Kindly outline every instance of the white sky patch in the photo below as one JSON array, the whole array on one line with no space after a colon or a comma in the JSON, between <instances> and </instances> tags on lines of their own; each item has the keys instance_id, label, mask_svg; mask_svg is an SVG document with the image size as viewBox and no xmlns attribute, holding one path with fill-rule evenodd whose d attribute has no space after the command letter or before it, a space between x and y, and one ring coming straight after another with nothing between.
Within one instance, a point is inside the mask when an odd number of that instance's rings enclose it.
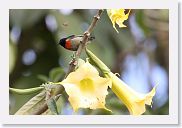
<instances>
[{"instance_id":1,"label":"white sky patch","mask_svg":"<svg viewBox=\"0 0 182 128\"><path fill-rule=\"evenodd\" d=\"M57 22L54 16L53 15L50 15L46 16L46 20L45 18L47 28L51 31L53 32L57 30L58 27Z\"/></svg>"},{"instance_id":2,"label":"white sky patch","mask_svg":"<svg viewBox=\"0 0 182 128\"><path fill-rule=\"evenodd\" d=\"M30 49L26 51L25 51L22 58L23 64L27 65L31 65L35 62L36 58L36 55L34 50Z\"/></svg>"},{"instance_id":3,"label":"white sky patch","mask_svg":"<svg viewBox=\"0 0 182 128\"><path fill-rule=\"evenodd\" d=\"M157 105L159 107L165 104L165 103L168 99L168 79L167 72L160 66L156 64L156 65L153 66L151 74L152 79L153 83L153 86L156 86L157 83L156 93L155 100L158 102Z\"/></svg>"},{"instance_id":4,"label":"white sky patch","mask_svg":"<svg viewBox=\"0 0 182 128\"><path fill-rule=\"evenodd\" d=\"M150 65L149 59L146 53L142 52L136 56L132 55L128 55L125 61L123 74L122 75L122 79L130 86L135 90L142 93L146 93L150 91L149 89L151 89L149 85L150 84L148 80L150 79L152 83L151 83L153 87L157 85L158 85L156 91L155 97L154 100L155 106L160 107L165 104L168 99L168 77L167 73L164 68L160 66L157 64L152 65L152 67L151 69L149 63Z\"/></svg>"},{"instance_id":5,"label":"white sky patch","mask_svg":"<svg viewBox=\"0 0 182 128\"><path fill-rule=\"evenodd\" d=\"M140 43L144 40L145 36L143 31L138 25L136 21L136 17L133 15L131 15L129 19L130 28L132 33L136 40L136 43Z\"/></svg>"},{"instance_id":6,"label":"white sky patch","mask_svg":"<svg viewBox=\"0 0 182 128\"><path fill-rule=\"evenodd\" d=\"M123 72L122 79L130 86L135 90L141 93L147 93L149 92L148 83L149 85L148 80L149 64L149 60L147 55L144 53L142 52L140 53L136 56L130 55L126 57L128 58L126 58L124 66L125 70Z\"/></svg>"},{"instance_id":7,"label":"white sky patch","mask_svg":"<svg viewBox=\"0 0 182 128\"><path fill-rule=\"evenodd\" d=\"M10 33L10 37L13 43L17 44L17 43L19 39L21 34L21 31L20 27L14 26L13 26Z\"/></svg>"},{"instance_id":8,"label":"white sky patch","mask_svg":"<svg viewBox=\"0 0 182 128\"><path fill-rule=\"evenodd\" d=\"M73 9L61 9L58 11L64 15L70 15L73 11Z\"/></svg>"}]
</instances>

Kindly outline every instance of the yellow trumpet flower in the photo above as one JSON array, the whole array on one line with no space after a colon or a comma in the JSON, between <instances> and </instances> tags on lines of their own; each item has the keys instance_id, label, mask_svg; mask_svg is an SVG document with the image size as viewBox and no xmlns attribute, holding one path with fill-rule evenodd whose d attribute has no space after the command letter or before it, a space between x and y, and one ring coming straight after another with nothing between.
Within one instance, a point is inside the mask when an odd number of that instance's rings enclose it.
<instances>
[{"instance_id":1,"label":"yellow trumpet flower","mask_svg":"<svg viewBox=\"0 0 182 128\"><path fill-rule=\"evenodd\" d=\"M125 83L114 74L111 72L107 74L104 75L107 77L111 79L112 81L112 90L124 104L125 104L129 111L131 115L139 115L143 114L146 110L145 108L145 104L150 105L152 104L152 99L155 94L156 88L154 87L150 92L146 94L142 94L135 91L131 88Z\"/></svg>"},{"instance_id":2,"label":"yellow trumpet flower","mask_svg":"<svg viewBox=\"0 0 182 128\"><path fill-rule=\"evenodd\" d=\"M109 9L108 8L107 13L113 25L113 27L117 32L118 33L120 32L116 29L115 24L115 23L119 25L120 28L125 27L127 26L123 24L124 21L128 19L129 14L131 10L127 11L129 12L125 14L125 9Z\"/></svg>"},{"instance_id":3,"label":"yellow trumpet flower","mask_svg":"<svg viewBox=\"0 0 182 128\"><path fill-rule=\"evenodd\" d=\"M144 113L146 111L145 104L147 105L151 105L152 103L152 99L155 94L156 90L156 87L153 88L150 92L146 94L142 94L135 91L131 88L114 74L113 74L107 66L99 59L90 51L87 49L86 48L86 52L90 59L90 60L94 62L98 68L102 71L105 76L106 77L111 79L112 81L112 90L123 103L125 104L129 111L131 115L140 115Z\"/></svg>"},{"instance_id":4,"label":"yellow trumpet flower","mask_svg":"<svg viewBox=\"0 0 182 128\"><path fill-rule=\"evenodd\" d=\"M89 62L85 62L87 63L82 64L77 70L69 74L66 79L59 83L62 84L64 87L66 92L69 96L69 101L75 111L76 111L80 108L87 108L94 109L101 108L111 111L105 107L105 100L107 94L108 94L107 90L109 85L111 87L112 84L110 79L108 78L104 78L99 76L99 72L97 71L95 67L93 67Z\"/></svg>"}]
</instances>

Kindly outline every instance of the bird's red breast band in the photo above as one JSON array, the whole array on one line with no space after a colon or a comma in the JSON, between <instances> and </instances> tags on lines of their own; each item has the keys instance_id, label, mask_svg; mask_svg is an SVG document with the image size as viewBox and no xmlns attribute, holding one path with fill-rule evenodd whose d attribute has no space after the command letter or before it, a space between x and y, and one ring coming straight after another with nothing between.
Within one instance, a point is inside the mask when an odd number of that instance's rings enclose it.
<instances>
[{"instance_id":1,"label":"bird's red breast band","mask_svg":"<svg viewBox=\"0 0 182 128\"><path fill-rule=\"evenodd\" d=\"M65 48L70 49L71 49L71 42L68 38L66 41Z\"/></svg>"}]
</instances>

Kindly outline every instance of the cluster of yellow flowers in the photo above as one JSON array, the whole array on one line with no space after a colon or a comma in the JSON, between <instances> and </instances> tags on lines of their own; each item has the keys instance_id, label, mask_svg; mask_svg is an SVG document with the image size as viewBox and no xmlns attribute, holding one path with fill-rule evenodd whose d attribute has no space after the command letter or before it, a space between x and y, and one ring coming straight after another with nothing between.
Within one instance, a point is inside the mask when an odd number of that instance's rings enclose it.
<instances>
[{"instance_id":1,"label":"cluster of yellow flowers","mask_svg":"<svg viewBox=\"0 0 182 128\"><path fill-rule=\"evenodd\" d=\"M110 71L108 67L100 60L90 51L86 48L86 52L89 57L90 61L94 61L98 68L102 71L105 76L105 78L99 76L99 73L96 68L89 63L88 60L83 64L75 71L69 74L66 79L59 83L64 86L64 87L66 91L69 96L69 100L74 110L75 111L76 111L80 108L88 108L93 109L102 108L107 110L112 111L105 107L105 100L107 94L108 94L107 90L109 86L112 90L118 97L126 106L131 114L134 115L140 115L144 113L146 109L145 108L145 104L150 105L151 105L153 96L155 95L155 90L156 90L155 86L148 94L142 94L135 91L131 88L114 74Z\"/></svg>"},{"instance_id":2,"label":"cluster of yellow flowers","mask_svg":"<svg viewBox=\"0 0 182 128\"><path fill-rule=\"evenodd\" d=\"M110 87L120 100L125 104L129 111L131 115L139 115L143 114L146 110L145 105L151 105L153 96L155 95L156 87L153 88L150 92L146 94L142 94L135 91L114 74L113 74L107 66L90 51L86 48L86 53L89 58L90 59L85 62L87 63L82 64L77 70L69 74L66 79L59 83L64 86L64 87L66 91L69 96L69 100L74 110L75 111L76 111L80 108L88 108L93 109L102 108L107 110L112 111L105 107L105 100L106 96L108 93L107 89ZM122 23L129 18L128 17L130 10L125 15L125 10L123 9L110 9L106 11L112 22L114 28L118 33L118 31L115 26L115 22L116 23L120 26L118 27L127 27ZM101 77L100 78L99 73L95 67L88 62L91 61L101 70L105 77Z\"/></svg>"}]
</instances>

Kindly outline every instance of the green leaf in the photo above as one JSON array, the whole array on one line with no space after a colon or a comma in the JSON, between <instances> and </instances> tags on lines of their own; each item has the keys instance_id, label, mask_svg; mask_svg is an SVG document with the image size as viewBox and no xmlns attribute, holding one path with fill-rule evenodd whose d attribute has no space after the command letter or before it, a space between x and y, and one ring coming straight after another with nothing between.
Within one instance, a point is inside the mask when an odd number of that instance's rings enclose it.
<instances>
[{"instance_id":1,"label":"green leaf","mask_svg":"<svg viewBox=\"0 0 182 128\"><path fill-rule=\"evenodd\" d=\"M25 95L35 93L40 91L44 89L44 87L36 87L34 88L25 89L21 89L9 88L9 90L12 94L13 93L21 95Z\"/></svg>"},{"instance_id":2,"label":"green leaf","mask_svg":"<svg viewBox=\"0 0 182 128\"><path fill-rule=\"evenodd\" d=\"M18 110L15 114L16 115L33 115L33 113L34 113L38 110L39 110L40 107L46 103L45 98L45 93L46 95L45 91L43 91L41 92L35 96L31 99Z\"/></svg>"},{"instance_id":3,"label":"green leaf","mask_svg":"<svg viewBox=\"0 0 182 128\"><path fill-rule=\"evenodd\" d=\"M66 103L64 102L66 102L65 99L67 99L63 96L60 96L56 103L57 104L58 112L60 115L63 110Z\"/></svg>"},{"instance_id":4,"label":"green leaf","mask_svg":"<svg viewBox=\"0 0 182 128\"><path fill-rule=\"evenodd\" d=\"M65 74L64 70L62 68L58 67L54 68L49 72L49 75L50 81L55 82L57 82L61 80Z\"/></svg>"},{"instance_id":5,"label":"green leaf","mask_svg":"<svg viewBox=\"0 0 182 128\"><path fill-rule=\"evenodd\" d=\"M49 78L47 76L39 74L38 76L37 74L37 78L41 80L43 82L48 82L49 80Z\"/></svg>"},{"instance_id":6,"label":"green leaf","mask_svg":"<svg viewBox=\"0 0 182 128\"><path fill-rule=\"evenodd\" d=\"M61 95L55 97L55 99L57 108L59 115L61 112L61 110L64 106L65 102L63 97L61 97L59 96ZM43 113L40 115L51 115L55 113L51 113L53 112L49 109L48 109Z\"/></svg>"},{"instance_id":7,"label":"green leaf","mask_svg":"<svg viewBox=\"0 0 182 128\"><path fill-rule=\"evenodd\" d=\"M53 114L58 115L59 114L57 108L56 102L54 98L52 96L47 102L48 107L52 113Z\"/></svg>"}]
</instances>

